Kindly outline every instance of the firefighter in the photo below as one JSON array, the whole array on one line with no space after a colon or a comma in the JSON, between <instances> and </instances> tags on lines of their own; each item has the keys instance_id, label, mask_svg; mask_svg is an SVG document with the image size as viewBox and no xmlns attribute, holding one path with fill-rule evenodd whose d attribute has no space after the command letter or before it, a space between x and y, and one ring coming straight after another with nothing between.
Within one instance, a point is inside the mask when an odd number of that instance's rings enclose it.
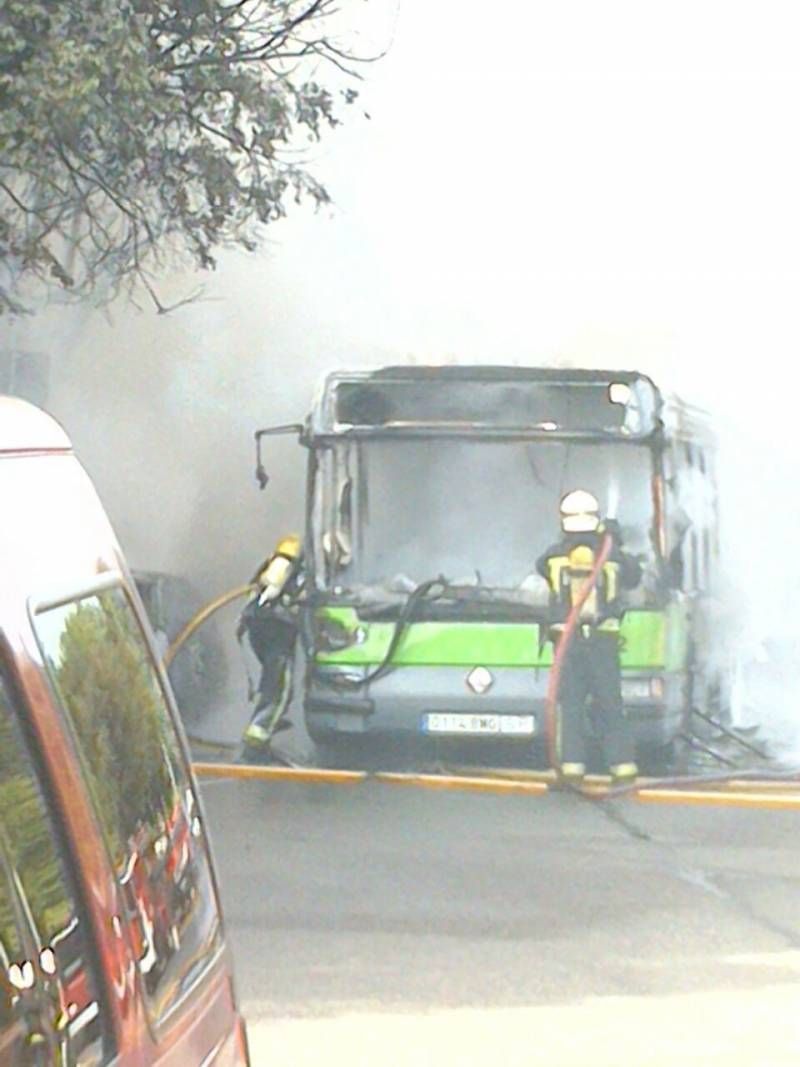
<instances>
[{"instance_id":1,"label":"firefighter","mask_svg":"<svg viewBox=\"0 0 800 1067\"><path fill-rule=\"evenodd\" d=\"M552 619L551 638L560 641L569 612L583 591L607 538L611 539L610 552L580 613L563 661L559 692L561 709L558 754L560 775L567 781L580 782L586 772L587 705L590 700L592 719L601 737L605 757L615 783L634 779L637 773L632 733L624 715L621 691L620 642L620 620L623 609L623 590L634 588L641 579L640 561L622 551L619 526L611 520L601 523L597 499L589 492L578 489L564 495L560 507L563 538L538 558L537 569L550 586Z\"/></svg>"},{"instance_id":2,"label":"firefighter","mask_svg":"<svg viewBox=\"0 0 800 1067\"><path fill-rule=\"evenodd\" d=\"M256 590L242 612L236 635L241 640L245 633L261 667L254 712L243 734L244 759L266 761L272 759L271 742L276 732L290 725L286 717L292 695L295 652L298 634L297 604L303 588L301 540L297 535L290 535L279 541L274 552L260 568L253 580Z\"/></svg>"}]
</instances>

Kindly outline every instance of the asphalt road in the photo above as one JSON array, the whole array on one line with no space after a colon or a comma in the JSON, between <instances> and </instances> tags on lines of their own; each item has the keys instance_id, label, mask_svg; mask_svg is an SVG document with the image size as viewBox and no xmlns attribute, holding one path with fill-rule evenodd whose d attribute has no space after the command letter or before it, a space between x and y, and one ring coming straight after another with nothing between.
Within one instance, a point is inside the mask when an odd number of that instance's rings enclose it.
<instances>
[{"instance_id":1,"label":"asphalt road","mask_svg":"<svg viewBox=\"0 0 800 1067\"><path fill-rule=\"evenodd\" d=\"M203 787L238 974L238 989L250 1027L254 1064L490 1064L607 1065L742 1064L767 1067L800 1063L800 813L647 806L624 800L602 805L569 795L538 797L438 793L371 783L345 787L209 781Z\"/></svg>"}]
</instances>

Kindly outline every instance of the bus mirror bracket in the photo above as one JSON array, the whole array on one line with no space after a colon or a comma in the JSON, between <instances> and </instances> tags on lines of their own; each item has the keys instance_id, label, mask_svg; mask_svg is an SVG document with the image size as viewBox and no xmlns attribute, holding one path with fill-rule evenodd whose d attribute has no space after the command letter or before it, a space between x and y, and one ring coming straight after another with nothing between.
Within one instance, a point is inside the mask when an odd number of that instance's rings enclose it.
<instances>
[{"instance_id":1,"label":"bus mirror bracket","mask_svg":"<svg viewBox=\"0 0 800 1067\"><path fill-rule=\"evenodd\" d=\"M256 462L255 477L260 489L265 489L269 481L269 476L263 464L262 451L262 438L266 436L274 436L296 434L302 444L304 440L305 426L301 423L292 423L261 429L255 432L256 452Z\"/></svg>"}]
</instances>

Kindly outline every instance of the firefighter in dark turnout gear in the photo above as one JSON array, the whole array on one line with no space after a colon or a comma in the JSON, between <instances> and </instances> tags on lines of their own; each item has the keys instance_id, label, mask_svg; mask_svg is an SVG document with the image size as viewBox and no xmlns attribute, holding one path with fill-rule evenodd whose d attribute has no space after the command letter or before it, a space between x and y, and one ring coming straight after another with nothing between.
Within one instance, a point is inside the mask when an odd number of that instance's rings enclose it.
<instances>
[{"instance_id":1,"label":"firefighter in dark turnout gear","mask_svg":"<svg viewBox=\"0 0 800 1067\"><path fill-rule=\"evenodd\" d=\"M297 604L303 585L301 545L299 537L292 535L281 540L272 555L259 570L253 581L256 591L242 612L236 635L241 640L245 633L261 667L254 712L243 735L244 759L271 759L271 742L274 734L290 725L286 717L292 696L295 653L298 635Z\"/></svg>"},{"instance_id":2,"label":"firefighter in dark turnout gear","mask_svg":"<svg viewBox=\"0 0 800 1067\"><path fill-rule=\"evenodd\" d=\"M642 575L638 560L622 551L618 525L610 520L604 524L600 522L598 501L583 489L566 494L561 503L562 538L537 560L537 570L548 582L551 593L551 636L555 643L562 638L567 617L585 588L608 536L611 540L609 555L598 573L596 583L582 607L564 658L559 690L560 703L559 771L566 780L580 781L585 774L588 714L601 738L605 757L614 781L632 780L637 774L632 733L623 711L620 658L620 620L624 608L622 591L636 587Z\"/></svg>"}]
</instances>

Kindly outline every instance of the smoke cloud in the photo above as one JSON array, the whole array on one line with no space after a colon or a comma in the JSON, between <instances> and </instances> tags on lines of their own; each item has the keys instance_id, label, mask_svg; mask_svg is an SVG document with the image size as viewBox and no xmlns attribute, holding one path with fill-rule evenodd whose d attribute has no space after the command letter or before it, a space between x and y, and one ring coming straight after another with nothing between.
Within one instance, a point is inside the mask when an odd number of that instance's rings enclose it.
<instances>
[{"instance_id":1,"label":"smoke cloud","mask_svg":"<svg viewBox=\"0 0 800 1067\"><path fill-rule=\"evenodd\" d=\"M209 596L244 579L280 534L301 524L305 457L292 440L270 440L266 457L272 484L260 495L253 482L253 431L260 426L304 417L319 376L330 369L446 361L639 369L712 412L720 432L720 491L726 596L720 655L740 662L739 714L762 719L788 750L800 750L794 667L800 642L795 555L799 519L795 472L800 263L800 160L794 135L799 84L792 5L771 4L755 19L722 3L676 3L662 16L638 3L496 4L489 20L470 19L461 3L376 2L369 41L391 46L385 58L364 70L362 97L345 126L313 150L317 172L328 182L336 204L331 213L295 214L271 230L263 254L224 256L203 300L165 317L116 305L107 313L54 306L13 327L12 345L52 356L51 410L65 422L102 493L133 564L186 574ZM185 293L195 279L174 278L166 288ZM349 5L344 15L359 20L363 5Z\"/></svg>"}]
</instances>

